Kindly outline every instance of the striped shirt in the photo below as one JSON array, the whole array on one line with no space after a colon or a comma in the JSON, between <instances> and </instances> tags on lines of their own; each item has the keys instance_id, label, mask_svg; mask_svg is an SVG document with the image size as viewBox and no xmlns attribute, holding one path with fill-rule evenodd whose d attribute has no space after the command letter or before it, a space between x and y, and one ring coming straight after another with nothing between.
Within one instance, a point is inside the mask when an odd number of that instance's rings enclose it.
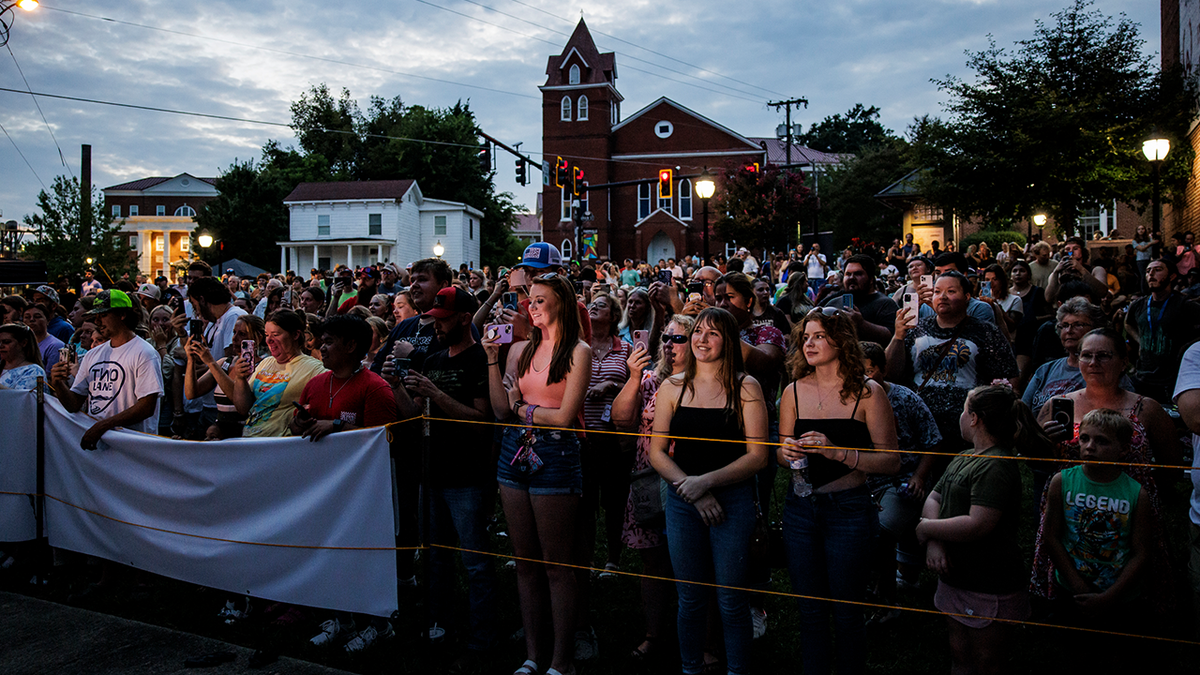
<instances>
[{"instance_id":1,"label":"striped shirt","mask_svg":"<svg viewBox=\"0 0 1200 675\"><path fill-rule=\"evenodd\" d=\"M627 360L632 352L632 345L614 336L612 349L602 358L597 358L593 354L590 386L595 387L603 382L611 381L623 386L629 375ZM586 429L612 430L614 426L611 421L611 406L616 394L615 393L596 398L585 398L583 411Z\"/></svg>"}]
</instances>

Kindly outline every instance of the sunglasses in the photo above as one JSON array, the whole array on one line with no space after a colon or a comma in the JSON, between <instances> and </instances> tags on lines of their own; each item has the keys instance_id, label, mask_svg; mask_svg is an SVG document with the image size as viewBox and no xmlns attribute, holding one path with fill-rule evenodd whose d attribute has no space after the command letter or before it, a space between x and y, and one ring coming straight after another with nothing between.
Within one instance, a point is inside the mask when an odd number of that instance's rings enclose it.
<instances>
[{"instance_id":1,"label":"sunglasses","mask_svg":"<svg viewBox=\"0 0 1200 675\"><path fill-rule=\"evenodd\" d=\"M827 316L835 316L842 312L841 308L831 307L815 307L807 314L810 316L817 314L821 314Z\"/></svg>"},{"instance_id":2,"label":"sunglasses","mask_svg":"<svg viewBox=\"0 0 1200 675\"><path fill-rule=\"evenodd\" d=\"M560 277L560 275L556 273L546 273L535 277L535 280L540 281L552 281Z\"/></svg>"},{"instance_id":3,"label":"sunglasses","mask_svg":"<svg viewBox=\"0 0 1200 675\"><path fill-rule=\"evenodd\" d=\"M685 344L689 337L685 334L665 334L661 337L664 343L675 344Z\"/></svg>"}]
</instances>

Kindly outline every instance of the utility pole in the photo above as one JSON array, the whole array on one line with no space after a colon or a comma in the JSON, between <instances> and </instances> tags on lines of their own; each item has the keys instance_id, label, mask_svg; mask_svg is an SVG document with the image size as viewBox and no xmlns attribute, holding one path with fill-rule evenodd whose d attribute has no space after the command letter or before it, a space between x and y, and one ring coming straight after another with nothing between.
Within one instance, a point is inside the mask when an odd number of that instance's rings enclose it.
<instances>
[{"instance_id":1,"label":"utility pole","mask_svg":"<svg viewBox=\"0 0 1200 675\"><path fill-rule=\"evenodd\" d=\"M792 163L791 157L794 129L791 120L791 110L794 105L798 108L802 104L807 110L808 100L804 98L795 98L783 101L768 102L767 105L777 110L782 107L785 109L785 114L786 124L785 132L782 136L786 139L785 153L786 161L785 166L789 171ZM786 188L788 174L786 170L782 176L783 184ZM777 138L781 136L777 130ZM785 241L786 244L790 243Z\"/></svg>"},{"instance_id":2,"label":"utility pole","mask_svg":"<svg viewBox=\"0 0 1200 675\"><path fill-rule=\"evenodd\" d=\"M92 234L91 230L92 218L92 210L91 193L92 189L91 174L91 154L92 149L90 144L82 144L81 149L81 158L80 221L79 237L84 245L85 250L90 253Z\"/></svg>"}]
</instances>

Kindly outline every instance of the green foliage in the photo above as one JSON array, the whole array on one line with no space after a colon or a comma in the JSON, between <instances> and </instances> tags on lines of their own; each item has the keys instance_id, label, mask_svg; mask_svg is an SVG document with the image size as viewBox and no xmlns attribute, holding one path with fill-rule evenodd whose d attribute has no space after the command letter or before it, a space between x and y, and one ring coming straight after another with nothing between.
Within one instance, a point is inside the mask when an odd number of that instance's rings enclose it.
<instances>
[{"instance_id":1,"label":"green foliage","mask_svg":"<svg viewBox=\"0 0 1200 675\"><path fill-rule=\"evenodd\" d=\"M1025 234L1012 230L983 230L962 238L959 244L959 249L965 251L970 245L977 245L982 242L987 244L988 248L994 254L1000 251L1000 243L1016 243L1023 248L1027 240Z\"/></svg>"},{"instance_id":2,"label":"green foliage","mask_svg":"<svg viewBox=\"0 0 1200 675\"><path fill-rule=\"evenodd\" d=\"M892 131L882 126L878 121L880 110L877 106L865 107L859 102L844 115L838 114L828 116L819 123L814 123L807 132L795 138L796 142L807 147L826 152L839 153L858 153L864 149L886 145L895 138Z\"/></svg>"},{"instance_id":3,"label":"green foliage","mask_svg":"<svg viewBox=\"0 0 1200 675\"><path fill-rule=\"evenodd\" d=\"M821 205L820 230L833 230L835 246L844 247L854 236L869 241L886 242L897 237L902 227L903 213L876 200L874 195L917 168L916 160L909 145L901 139L894 139L877 146L863 149L860 154L822 173L818 187Z\"/></svg>"},{"instance_id":4,"label":"green foliage","mask_svg":"<svg viewBox=\"0 0 1200 675\"><path fill-rule=\"evenodd\" d=\"M273 154L282 166L257 166L253 160L236 161L219 176L216 186L221 194L198 212L195 218L201 230L207 230L215 240L209 249L197 248L205 262L216 263L234 257L265 269L275 269L279 263L279 249L275 242L288 239L288 213L282 201L300 180L310 180L314 177L304 169L314 170L313 160L279 151L269 143L263 154Z\"/></svg>"},{"instance_id":5,"label":"green foliage","mask_svg":"<svg viewBox=\"0 0 1200 675\"><path fill-rule=\"evenodd\" d=\"M37 204L42 213L23 217L25 225L40 232L35 241L26 244L22 252L22 258L45 261L49 278L53 281L63 276L70 279L82 278L88 256L99 262L114 280L126 272L137 274L137 257L128 245L128 235L119 232L124 221L114 221L103 209L103 199L98 189L93 186L91 198L91 247L86 246L81 237L81 184L76 177L56 176L49 195L45 190L38 193ZM105 280L103 272L98 272L97 278Z\"/></svg>"},{"instance_id":6,"label":"green foliage","mask_svg":"<svg viewBox=\"0 0 1200 675\"><path fill-rule=\"evenodd\" d=\"M802 217L812 212L811 190L804 186L804 177L800 172L786 171L768 166L756 172L741 165L728 164L723 173L723 179L715 197L712 212L722 215L713 223L714 231L721 238L749 248L783 248L795 239L798 223Z\"/></svg>"},{"instance_id":7,"label":"green foliage","mask_svg":"<svg viewBox=\"0 0 1200 675\"><path fill-rule=\"evenodd\" d=\"M1160 73L1155 66L1156 57L1143 53L1137 25L1123 16L1116 21L1092 9L1090 0L1075 0L1073 5L1053 15L1052 23L1036 22L1033 38L1017 42L1015 52L997 47L993 40L984 51L966 53L976 80L968 82L952 76L933 81L949 95L948 120L919 119L910 131L922 165L930 168L921 191L931 201L956 211L960 217L979 216L989 221L1018 220L1043 211L1070 232L1080 209L1097 203L1149 201L1151 167L1141 153L1141 142L1156 124L1177 139L1164 171L1170 187L1186 179L1193 155L1185 140L1194 105L1194 87L1177 72Z\"/></svg>"}]
</instances>

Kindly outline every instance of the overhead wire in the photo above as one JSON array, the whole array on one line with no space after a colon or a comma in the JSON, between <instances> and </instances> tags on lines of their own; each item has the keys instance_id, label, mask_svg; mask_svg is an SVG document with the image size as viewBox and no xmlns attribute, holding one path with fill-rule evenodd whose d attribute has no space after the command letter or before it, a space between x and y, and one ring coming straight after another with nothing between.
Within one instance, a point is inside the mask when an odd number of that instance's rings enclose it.
<instances>
[{"instance_id":1,"label":"overhead wire","mask_svg":"<svg viewBox=\"0 0 1200 675\"><path fill-rule=\"evenodd\" d=\"M33 95L30 84L12 50L10 46L6 44L5 46L11 57L37 109L58 151L62 164L70 175L71 170L66 161L64 154L50 125L44 113L41 108L36 96Z\"/></svg>"},{"instance_id":2,"label":"overhead wire","mask_svg":"<svg viewBox=\"0 0 1200 675\"><path fill-rule=\"evenodd\" d=\"M29 161L19 147L16 142L4 127L2 123L0 123L0 129L11 142L21 158L33 173L41 185L43 189L48 189L47 187Z\"/></svg>"}]
</instances>

